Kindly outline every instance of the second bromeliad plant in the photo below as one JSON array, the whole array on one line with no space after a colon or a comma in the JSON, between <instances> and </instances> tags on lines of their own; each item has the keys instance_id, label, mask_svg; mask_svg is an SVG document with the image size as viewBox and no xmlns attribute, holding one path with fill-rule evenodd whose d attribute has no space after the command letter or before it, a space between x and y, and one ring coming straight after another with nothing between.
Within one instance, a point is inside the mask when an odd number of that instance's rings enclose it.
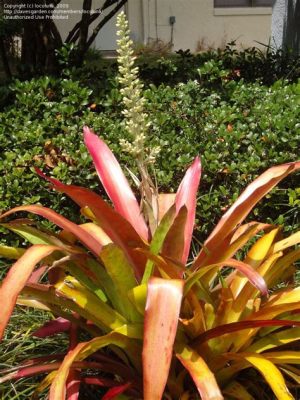
<instances>
[{"instance_id":1,"label":"second bromeliad plant","mask_svg":"<svg viewBox=\"0 0 300 400\"><path fill-rule=\"evenodd\" d=\"M113 203L113 208L99 196L85 188L64 184L39 172L57 190L66 194L80 206L81 212L90 222L77 225L51 210L39 205L21 206L7 212L0 217L5 218L18 211L33 213L48 219L61 229L59 233L47 232L35 226L32 220L14 220L3 225L24 237L34 245L27 250L3 247L0 251L4 256L18 259L9 271L0 288L0 331L1 337L16 304L48 310L56 317L34 334L41 337L64 331L69 332L70 346L65 355L54 355L33 359L9 370L3 371L0 382L37 374L48 373L36 389L36 396L50 386L49 400L77 399L81 382L107 387L107 392L102 399L197 399L255 399L265 387L261 380L255 383L240 378L245 369L253 367L259 371L278 399L293 399L288 389L290 382L300 382L300 352L293 349L293 344L300 339L300 289L291 285L268 294L268 289L292 277L294 270L293 263L300 258L300 232L283 239L279 228L258 222L242 223L255 204L282 179L300 167L300 161L270 168L252 183L226 212L188 268L186 267L193 233L197 193L201 172L200 161L197 157L187 171L175 195L159 195L148 173L147 162L152 161L157 150L149 152L145 145L147 125L137 72L133 67L131 47L125 15L119 14L121 32L121 80L126 107L127 127L132 139L122 144L136 156L141 176L141 206L137 201L116 159L107 146L89 128L84 128L84 139L104 188ZM236 253L260 234L243 260L237 260ZM86 331L93 338L86 342L78 342L78 331ZM218 272L224 267L231 267L230 273L225 277Z\"/></svg>"}]
</instances>

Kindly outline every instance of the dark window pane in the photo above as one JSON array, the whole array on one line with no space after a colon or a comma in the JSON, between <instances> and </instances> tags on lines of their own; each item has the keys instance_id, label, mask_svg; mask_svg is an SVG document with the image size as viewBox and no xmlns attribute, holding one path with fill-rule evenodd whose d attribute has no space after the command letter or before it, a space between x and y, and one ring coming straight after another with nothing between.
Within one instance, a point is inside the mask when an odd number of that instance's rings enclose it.
<instances>
[{"instance_id":1,"label":"dark window pane","mask_svg":"<svg viewBox=\"0 0 300 400\"><path fill-rule=\"evenodd\" d=\"M274 0L214 0L214 7L269 7L273 6Z\"/></svg>"},{"instance_id":2,"label":"dark window pane","mask_svg":"<svg viewBox=\"0 0 300 400\"><path fill-rule=\"evenodd\" d=\"M253 0L253 6L258 7L272 7L274 3L274 0Z\"/></svg>"},{"instance_id":3,"label":"dark window pane","mask_svg":"<svg viewBox=\"0 0 300 400\"><path fill-rule=\"evenodd\" d=\"M251 5L251 0L214 0L214 6L217 7L250 7Z\"/></svg>"}]
</instances>

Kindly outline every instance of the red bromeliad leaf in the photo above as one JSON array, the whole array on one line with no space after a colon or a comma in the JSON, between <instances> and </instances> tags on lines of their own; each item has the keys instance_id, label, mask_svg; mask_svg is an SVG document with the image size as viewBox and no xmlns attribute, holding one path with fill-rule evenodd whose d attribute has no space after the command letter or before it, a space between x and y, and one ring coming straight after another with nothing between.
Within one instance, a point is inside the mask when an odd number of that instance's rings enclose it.
<instances>
[{"instance_id":1,"label":"red bromeliad leaf","mask_svg":"<svg viewBox=\"0 0 300 400\"><path fill-rule=\"evenodd\" d=\"M279 326L277 327L286 326L300 326L300 322L291 320L277 320L273 319L273 320L267 319L269 320L252 320L235 322L222 325L216 327L208 330L197 337L193 340L192 344L197 346L206 341L226 334L246 329L265 327L272 326Z\"/></svg>"},{"instance_id":2,"label":"red bromeliad leaf","mask_svg":"<svg viewBox=\"0 0 300 400\"><path fill-rule=\"evenodd\" d=\"M257 203L275 186L285 177L294 171L300 168L300 161L280 165L270 168L252 182L244 191L235 202L223 216L204 244L203 248L194 262L193 269L197 269L202 266L207 264L207 260L212 253L218 254L219 250L218 249L226 237L233 234L233 230L243 221Z\"/></svg>"},{"instance_id":3,"label":"red bromeliad leaf","mask_svg":"<svg viewBox=\"0 0 300 400\"><path fill-rule=\"evenodd\" d=\"M16 207L1 215L1 218L4 218L16 212L23 211L30 212L46 218L61 228L74 234L78 239L97 256L99 255L102 249L102 246L94 237L79 226L60 215L54 211L48 208L42 206L36 205L29 205L23 206Z\"/></svg>"},{"instance_id":4,"label":"red bromeliad leaf","mask_svg":"<svg viewBox=\"0 0 300 400\"><path fill-rule=\"evenodd\" d=\"M22 290L31 274L36 264L56 250L62 250L58 247L45 245L34 245L26 251L24 255L20 257L18 261L11 267L7 275L3 281L0 290L0 302L1 306L0 321L0 340L3 336L4 330L9 320L19 294Z\"/></svg>"},{"instance_id":5,"label":"red bromeliad leaf","mask_svg":"<svg viewBox=\"0 0 300 400\"><path fill-rule=\"evenodd\" d=\"M135 247L145 247L145 243L128 221L113 209L99 196L95 193L85 188L72 185L66 185L55 179L45 176L40 170L36 169L37 173L45 179L49 181L57 191L62 192L66 194L81 207L89 207L96 218L97 221L106 234L111 238L113 242L119 245L124 251L135 268L136 277L141 278L144 270L145 258L142 256L132 253L131 249ZM86 231L84 235L88 235Z\"/></svg>"},{"instance_id":6,"label":"red bromeliad leaf","mask_svg":"<svg viewBox=\"0 0 300 400\"><path fill-rule=\"evenodd\" d=\"M10 379L18 379L23 377L35 375L39 373L48 372L57 369L60 365L66 354L60 353L50 355L37 357L32 359L29 359L20 365L15 367L1 370L1 374L8 374L1 378L0 379L0 383ZM82 368L99 370L102 372L120 376L125 381L129 381L134 383L134 386L140 388L140 382L135 370L132 368L118 361L116 361L110 356L99 353L94 353L89 361L73 362L72 366L75 368ZM94 376L82 377L82 380L88 384L111 387L118 385L118 382L111 380L113 379L103 378L103 376ZM28 367L37 367L35 368L30 368Z\"/></svg>"},{"instance_id":7,"label":"red bromeliad leaf","mask_svg":"<svg viewBox=\"0 0 300 400\"><path fill-rule=\"evenodd\" d=\"M84 141L92 157L97 172L106 192L110 198L117 212L127 219L144 240L148 240L148 229L140 209L139 205L117 160L107 145L95 134L87 127L84 127Z\"/></svg>"},{"instance_id":8,"label":"red bromeliad leaf","mask_svg":"<svg viewBox=\"0 0 300 400\"><path fill-rule=\"evenodd\" d=\"M116 382L111 379L107 378L103 378L102 376L93 376L95 375L91 376L82 377L82 382L83 382L89 385L93 385L105 387L111 387L116 386Z\"/></svg>"},{"instance_id":9,"label":"red bromeliad leaf","mask_svg":"<svg viewBox=\"0 0 300 400\"><path fill-rule=\"evenodd\" d=\"M66 399L69 400L78 400L79 398L79 394L81 382L80 371L76 370L72 370L74 371L70 371L70 373L67 384L67 392Z\"/></svg>"},{"instance_id":10,"label":"red bromeliad leaf","mask_svg":"<svg viewBox=\"0 0 300 400\"><path fill-rule=\"evenodd\" d=\"M135 386L140 386L140 378L134 368L119 361L114 358L111 354L107 355L99 352L92 354L91 359L103 364L101 370L106 372L111 373L120 377L125 381L134 382Z\"/></svg>"},{"instance_id":11,"label":"red bromeliad leaf","mask_svg":"<svg viewBox=\"0 0 300 400\"><path fill-rule=\"evenodd\" d=\"M79 370L77 369L71 369L67 380L66 387L66 396L67 400L78 400L79 396L80 387L81 381L81 374ZM70 329L69 332L69 347L68 351L70 351L77 347L78 341L78 328L77 324L71 323Z\"/></svg>"},{"instance_id":12,"label":"red bromeliad leaf","mask_svg":"<svg viewBox=\"0 0 300 400\"><path fill-rule=\"evenodd\" d=\"M93 339L88 342L79 343L74 350L69 351L62 363L52 383L50 391L49 400L64 400L66 397L66 384L70 369L76 365L76 361L81 361L83 360L101 348L113 344L121 348L125 348L130 345L130 341L127 337L114 332L112 332L104 336L98 337Z\"/></svg>"},{"instance_id":13,"label":"red bromeliad leaf","mask_svg":"<svg viewBox=\"0 0 300 400\"><path fill-rule=\"evenodd\" d=\"M144 334L143 353L142 352L143 363L144 400L159 400L162 398L169 372L172 356L173 348L178 322L182 298L184 281L179 279L167 280L153 277L149 279L144 324Z\"/></svg>"},{"instance_id":14,"label":"red bromeliad leaf","mask_svg":"<svg viewBox=\"0 0 300 400\"><path fill-rule=\"evenodd\" d=\"M32 333L32 336L42 338L55 335L55 334L63 332L70 331L69 330L71 326L71 322L61 317L59 317L54 320L47 321L44 325L37 330Z\"/></svg>"},{"instance_id":15,"label":"red bromeliad leaf","mask_svg":"<svg viewBox=\"0 0 300 400\"><path fill-rule=\"evenodd\" d=\"M253 285L264 295L268 295L268 289L265 281L263 277L254 269L250 265L238 260L232 259L228 259L228 260L221 262L202 267L199 271L195 272L186 280L185 289L186 294L192 286L198 281L200 280L205 273L210 271L216 269L217 266L222 268L227 266L233 267L247 277L251 283Z\"/></svg>"},{"instance_id":16,"label":"red bromeliad leaf","mask_svg":"<svg viewBox=\"0 0 300 400\"><path fill-rule=\"evenodd\" d=\"M16 370L19 370L26 367L47 362L49 362L55 360L60 360L64 358L65 354L63 353L57 353L53 354L44 356L39 356L31 359L27 359L18 366L16 367L10 368L6 370L3 370L2 368L1 372Z\"/></svg>"},{"instance_id":17,"label":"red bromeliad leaf","mask_svg":"<svg viewBox=\"0 0 300 400\"><path fill-rule=\"evenodd\" d=\"M194 161L187 171L179 187L177 192L175 201L177 213L184 204L187 208L187 221L185 227L184 237L185 241L184 244L184 248L181 261L184 265L188 258L192 237L194 226L196 209L197 199L197 192L200 180L201 174L201 163L199 157L196 157Z\"/></svg>"},{"instance_id":18,"label":"red bromeliad leaf","mask_svg":"<svg viewBox=\"0 0 300 400\"><path fill-rule=\"evenodd\" d=\"M104 396L103 395L102 400L109 400L113 399L120 394L124 393L132 384L130 382L122 385L119 385L108 390Z\"/></svg>"},{"instance_id":19,"label":"red bromeliad leaf","mask_svg":"<svg viewBox=\"0 0 300 400\"><path fill-rule=\"evenodd\" d=\"M22 378L29 377L57 370L61 365L62 361L56 361L54 362L44 363L31 366L25 366L19 369L9 373L6 375L0 378L0 384L1 384L9 380L17 380ZM100 363L89 361L76 361L72 363L72 368L83 369L89 369L102 370L102 364Z\"/></svg>"}]
</instances>

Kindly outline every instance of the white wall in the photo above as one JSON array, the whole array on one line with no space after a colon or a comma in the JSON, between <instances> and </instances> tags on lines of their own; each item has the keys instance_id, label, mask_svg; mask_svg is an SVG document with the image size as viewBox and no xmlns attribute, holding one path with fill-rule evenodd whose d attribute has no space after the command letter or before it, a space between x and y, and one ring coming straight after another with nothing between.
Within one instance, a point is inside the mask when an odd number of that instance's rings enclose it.
<instances>
[{"instance_id":1,"label":"white wall","mask_svg":"<svg viewBox=\"0 0 300 400\"><path fill-rule=\"evenodd\" d=\"M129 0L126 9L133 39L137 42L145 44L154 39L160 39L167 43L171 40L171 26L169 22L169 16L175 16L176 20L173 33L173 50L184 49L196 51L199 43L207 47L223 47L227 42L235 40L239 47L259 46L257 42L268 44L271 36L271 26L272 8L246 8L214 9L212 0ZM100 32L95 42L95 47L104 50L112 50L116 48L116 29L115 24L116 18L113 18ZM70 30L80 18L80 14L70 14L68 20L57 20L56 23L64 39ZM73 9L81 9L83 0L68 0L69 7ZM93 0L93 8L99 8L105 0ZM276 0L281 2L286 0Z\"/></svg>"},{"instance_id":2,"label":"white wall","mask_svg":"<svg viewBox=\"0 0 300 400\"><path fill-rule=\"evenodd\" d=\"M128 5L128 12L131 29L136 38L143 36L145 42L157 39L161 39L165 42L169 42L171 37L171 27L169 21L169 16L175 16L176 22L174 25L174 50L190 48L193 52L196 50L199 42L203 42L208 46L219 47L234 39L240 47L258 46L257 41L268 45L271 35L271 24L272 8L230 8L214 9L213 0L129 0ZM143 23L143 30L141 33L141 19Z\"/></svg>"}]
</instances>

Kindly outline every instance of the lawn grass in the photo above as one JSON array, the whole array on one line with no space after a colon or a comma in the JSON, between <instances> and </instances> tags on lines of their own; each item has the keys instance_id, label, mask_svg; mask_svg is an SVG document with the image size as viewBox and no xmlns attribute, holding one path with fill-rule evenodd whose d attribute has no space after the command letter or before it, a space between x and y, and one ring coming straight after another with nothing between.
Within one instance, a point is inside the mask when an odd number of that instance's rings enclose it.
<instances>
[{"instance_id":1,"label":"lawn grass","mask_svg":"<svg viewBox=\"0 0 300 400\"><path fill-rule=\"evenodd\" d=\"M52 317L46 312L24 307L18 306L13 314L8 327L7 327L4 338L0 344L0 369L7 369L18 365L25 360L39 356L60 353L66 349L68 343L66 335L61 334L59 338L56 336L52 338L41 339L33 337L31 333ZM26 399L30 398L38 381L38 378L27 378L16 382L6 382L0 386L0 400Z\"/></svg>"}]
</instances>

